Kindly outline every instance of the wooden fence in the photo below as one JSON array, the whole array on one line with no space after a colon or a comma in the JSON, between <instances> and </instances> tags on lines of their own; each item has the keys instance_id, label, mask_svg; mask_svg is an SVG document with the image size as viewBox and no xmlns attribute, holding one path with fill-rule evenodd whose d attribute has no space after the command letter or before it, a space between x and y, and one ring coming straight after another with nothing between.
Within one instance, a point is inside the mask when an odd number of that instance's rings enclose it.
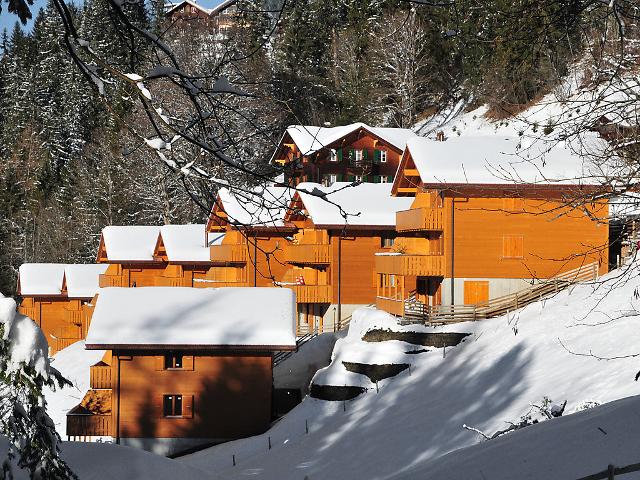
<instances>
[{"instance_id":1,"label":"wooden fence","mask_svg":"<svg viewBox=\"0 0 640 480\"><path fill-rule=\"evenodd\" d=\"M405 300L404 307L404 317L410 320L417 320L429 323L453 323L485 319L503 315L511 311L521 308L550 294L555 293L573 284L583 281L589 281L597 279L598 273L598 264L594 262L563 273L527 288L511 294L495 298L486 302L473 305L448 305L428 306L417 301Z\"/></svg>"},{"instance_id":2,"label":"wooden fence","mask_svg":"<svg viewBox=\"0 0 640 480\"><path fill-rule=\"evenodd\" d=\"M631 464L624 467L616 467L613 465L608 465L607 469L597 473L583 477L582 477L577 480L615 480L616 475L623 475L640 471L640 462L635 464Z\"/></svg>"}]
</instances>

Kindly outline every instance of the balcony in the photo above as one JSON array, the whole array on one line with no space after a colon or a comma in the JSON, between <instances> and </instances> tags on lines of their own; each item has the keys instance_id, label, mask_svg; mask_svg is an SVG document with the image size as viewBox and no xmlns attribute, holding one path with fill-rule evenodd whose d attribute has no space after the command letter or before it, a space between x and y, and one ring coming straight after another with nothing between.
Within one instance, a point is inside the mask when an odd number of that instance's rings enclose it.
<instances>
[{"instance_id":1,"label":"balcony","mask_svg":"<svg viewBox=\"0 0 640 480\"><path fill-rule=\"evenodd\" d=\"M154 277L154 286L179 287L190 287L191 283L189 280L182 277L167 277L161 276L163 277Z\"/></svg>"},{"instance_id":2,"label":"balcony","mask_svg":"<svg viewBox=\"0 0 640 480\"><path fill-rule=\"evenodd\" d=\"M396 212L396 230L399 232L422 231L443 231L443 208L417 208L409 210Z\"/></svg>"},{"instance_id":3,"label":"balcony","mask_svg":"<svg viewBox=\"0 0 640 480\"><path fill-rule=\"evenodd\" d=\"M90 367L90 385L92 389L112 389L112 375L111 366L107 365L100 361L99 363Z\"/></svg>"},{"instance_id":4,"label":"balcony","mask_svg":"<svg viewBox=\"0 0 640 480\"><path fill-rule=\"evenodd\" d=\"M116 276L112 275L100 274L99 277L99 288L114 287L129 287L123 276Z\"/></svg>"},{"instance_id":5,"label":"balcony","mask_svg":"<svg viewBox=\"0 0 640 480\"><path fill-rule=\"evenodd\" d=\"M444 263L444 255L418 255L411 254L407 255L376 255L375 264L376 262L376 272L381 273L392 274L406 276L438 276L443 277L445 273Z\"/></svg>"},{"instance_id":6,"label":"balcony","mask_svg":"<svg viewBox=\"0 0 640 480\"><path fill-rule=\"evenodd\" d=\"M296 295L296 303L332 303L332 285L283 285L284 287L292 289Z\"/></svg>"},{"instance_id":7,"label":"balcony","mask_svg":"<svg viewBox=\"0 0 640 480\"><path fill-rule=\"evenodd\" d=\"M376 297L376 309L383 310L391 314L399 316L404 316L404 301L399 299L388 298L382 297Z\"/></svg>"},{"instance_id":8,"label":"balcony","mask_svg":"<svg viewBox=\"0 0 640 480\"><path fill-rule=\"evenodd\" d=\"M215 245L210 247L210 259L212 263L221 264L246 263L247 259L247 244L228 244L226 245Z\"/></svg>"},{"instance_id":9,"label":"balcony","mask_svg":"<svg viewBox=\"0 0 640 480\"><path fill-rule=\"evenodd\" d=\"M71 414L67 414L67 437L90 437L113 436L112 427L112 418L111 414L105 415L81 414Z\"/></svg>"},{"instance_id":10,"label":"balcony","mask_svg":"<svg viewBox=\"0 0 640 480\"><path fill-rule=\"evenodd\" d=\"M284 249L284 253L285 261L291 264L310 265L326 265L330 263L330 245L326 244L287 244Z\"/></svg>"}]
</instances>

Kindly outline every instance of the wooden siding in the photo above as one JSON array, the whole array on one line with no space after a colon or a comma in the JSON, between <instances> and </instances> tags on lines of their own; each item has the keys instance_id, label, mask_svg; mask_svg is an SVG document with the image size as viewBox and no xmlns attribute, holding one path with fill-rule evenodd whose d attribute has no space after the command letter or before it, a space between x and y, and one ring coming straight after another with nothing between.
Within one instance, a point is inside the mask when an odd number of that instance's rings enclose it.
<instances>
[{"instance_id":1,"label":"wooden siding","mask_svg":"<svg viewBox=\"0 0 640 480\"><path fill-rule=\"evenodd\" d=\"M272 362L270 354L258 355L194 355L194 370L181 369L169 370L159 369L156 355L140 354L133 352L114 352L113 370L114 378L114 406L117 408L117 385L118 359L120 364L120 437L150 437L173 438L177 437L231 439L262 433L268 428L271 417ZM169 394L193 395L193 418L168 418L162 416L162 397ZM114 419L118 418L117 409L114 412Z\"/></svg>"},{"instance_id":2,"label":"wooden siding","mask_svg":"<svg viewBox=\"0 0 640 480\"><path fill-rule=\"evenodd\" d=\"M330 246L327 244L286 244L284 251L284 257L287 262L293 264L325 265L330 263Z\"/></svg>"},{"instance_id":3,"label":"wooden siding","mask_svg":"<svg viewBox=\"0 0 640 480\"><path fill-rule=\"evenodd\" d=\"M464 281L464 305L473 305L483 303L489 300L489 281Z\"/></svg>"},{"instance_id":4,"label":"wooden siding","mask_svg":"<svg viewBox=\"0 0 640 480\"><path fill-rule=\"evenodd\" d=\"M67 426L67 436L72 438L81 439L85 437L89 437L114 436L112 415L97 415L75 414L70 414L66 416Z\"/></svg>"},{"instance_id":5,"label":"wooden siding","mask_svg":"<svg viewBox=\"0 0 640 480\"><path fill-rule=\"evenodd\" d=\"M483 198L455 198L455 212L452 217L452 198L446 198L444 207L445 225L443 240L445 259L446 277L451 278L451 240L452 218L454 223L454 248L453 252L455 265L454 278L550 278L560 273L594 261L600 264L600 274L607 273L608 239L608 224L595 222L590 216L604 218L607 214L607 205L589 205L585 207L588 214L581 210L572 210L559 202L527 199Z\"/></svg>"},{"instance_id":6,"label":"wooden siding","mask_svg":"<svg viewBox=\"0 0 640 480\"><path fill-rule=\"evenodd\" d=\"M297 303L332 303L332 291L333 289L331 285L286 285L286 288L290 288L295 292Z\"/></svg>"},{"instance_id":7,"label":"wooden siding","mask_svg":"<svg viewBox=\"0 0 640 480\"><path fill-rule=\"evenodd\" d=\"M110 365L102 364L102 361L101 364L97 364L90 367L90 385L92 389L112 389L112 369Z\"/></svg>"},{"instance_id":8,"label":"wooden siding","mask_svg":"<svg viewBox=\"0 0 640 480\"><path fill-rule=\"evenodd\" d=\"M210 258L212 263L218 264L241 263L247 263L247 251L248 247L247 244L231 244L229 245L215 245L210 247Z\"/></svg>"}]
</instances>

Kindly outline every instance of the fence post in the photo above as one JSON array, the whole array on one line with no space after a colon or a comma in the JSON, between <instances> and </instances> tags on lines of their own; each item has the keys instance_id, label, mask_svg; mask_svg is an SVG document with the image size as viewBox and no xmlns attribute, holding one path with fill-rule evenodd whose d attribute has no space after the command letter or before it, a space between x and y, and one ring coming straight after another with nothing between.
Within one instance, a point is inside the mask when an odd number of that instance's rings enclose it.
<instances>
[{"instance_id":1,"label":"fence post","mask_svg":"<svg viewBox=\"0 0 640 480\"><path fill-rule=\"evenodd\" d=\"M614 465L610 464L609 466L608 464L607 476L607 480L615 480L615 469Z\"/></svg>"}]
</instances>

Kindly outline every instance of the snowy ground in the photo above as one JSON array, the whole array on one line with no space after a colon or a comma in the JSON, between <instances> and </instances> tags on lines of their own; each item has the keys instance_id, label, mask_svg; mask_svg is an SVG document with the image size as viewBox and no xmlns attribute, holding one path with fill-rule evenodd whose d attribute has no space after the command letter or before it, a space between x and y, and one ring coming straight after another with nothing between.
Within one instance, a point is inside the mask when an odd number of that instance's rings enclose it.
<instances>
[{"instance_id":1,"label":"snowy ground","mask_svg":"<svg viewBox=\"0 0 640 480\"><path fill-rule=\"evenodd\" d=\"M181 459L190 465L213 470L224 478L327 478L412 478L415 471L418 478L447 478L422 473L441 468L436 459L452 451L476 444L479 436L462 428L465 423L490 434L517 419L546 396L557 402L567 401L567 414L579 409L587 401L603 403L640 393L640 389L634 378L639 366L636 358L601 360L593 357L618 357L638 353L640 315L635 312L640 303L633 294L640 285L638 264L624 276L614 272L596 284L578 286L508 316L481 322L434 328L422 327L422 331L459 331L473 334L460 345L446 350L429 348L430 352L408 355L404 352L423 348L401 342L366 343L361 340L362 333L374 327L401 329L390 316L372 309L364 309L355 315L348 336L337 341L331 366L319 372L314 381L322 384L367 386L369 392L349 402L329 402L308 398L274 426L267 434L214 447ZM367 363L410 363L412 367L393 378L379 382L379 394L367 377L346 371L340 361ZM505 476L495 478L512 478L527 458L524 447L517 462L504 462ZM554 449L551 443L547 458L564 454L560 444ZM573 456L587 458L590 450L571 449ZM547 440L556 443L566 437L552 433ZM529 478L548 478L537 474L535 465ZM614 443L600 443L604 450L616 447ZM585 464L590 468L607 456L605 450L594 464ZM629 427L637 427L636 438L640 438L640 426L629 422ZM483 478L465 476L461 469L458 478ZM547 460L538 463L539 468L546 468ZM232 467L232 455L236 456L237 466ZM585 470L575 468L576 478ZM531 462L538 461L541 457L531 456ZM477 448L491 449L488 443ZM305 434L305 420L310 432ZM268 436L273 448L268 450Z\"/></svg>"}]
</instances>

